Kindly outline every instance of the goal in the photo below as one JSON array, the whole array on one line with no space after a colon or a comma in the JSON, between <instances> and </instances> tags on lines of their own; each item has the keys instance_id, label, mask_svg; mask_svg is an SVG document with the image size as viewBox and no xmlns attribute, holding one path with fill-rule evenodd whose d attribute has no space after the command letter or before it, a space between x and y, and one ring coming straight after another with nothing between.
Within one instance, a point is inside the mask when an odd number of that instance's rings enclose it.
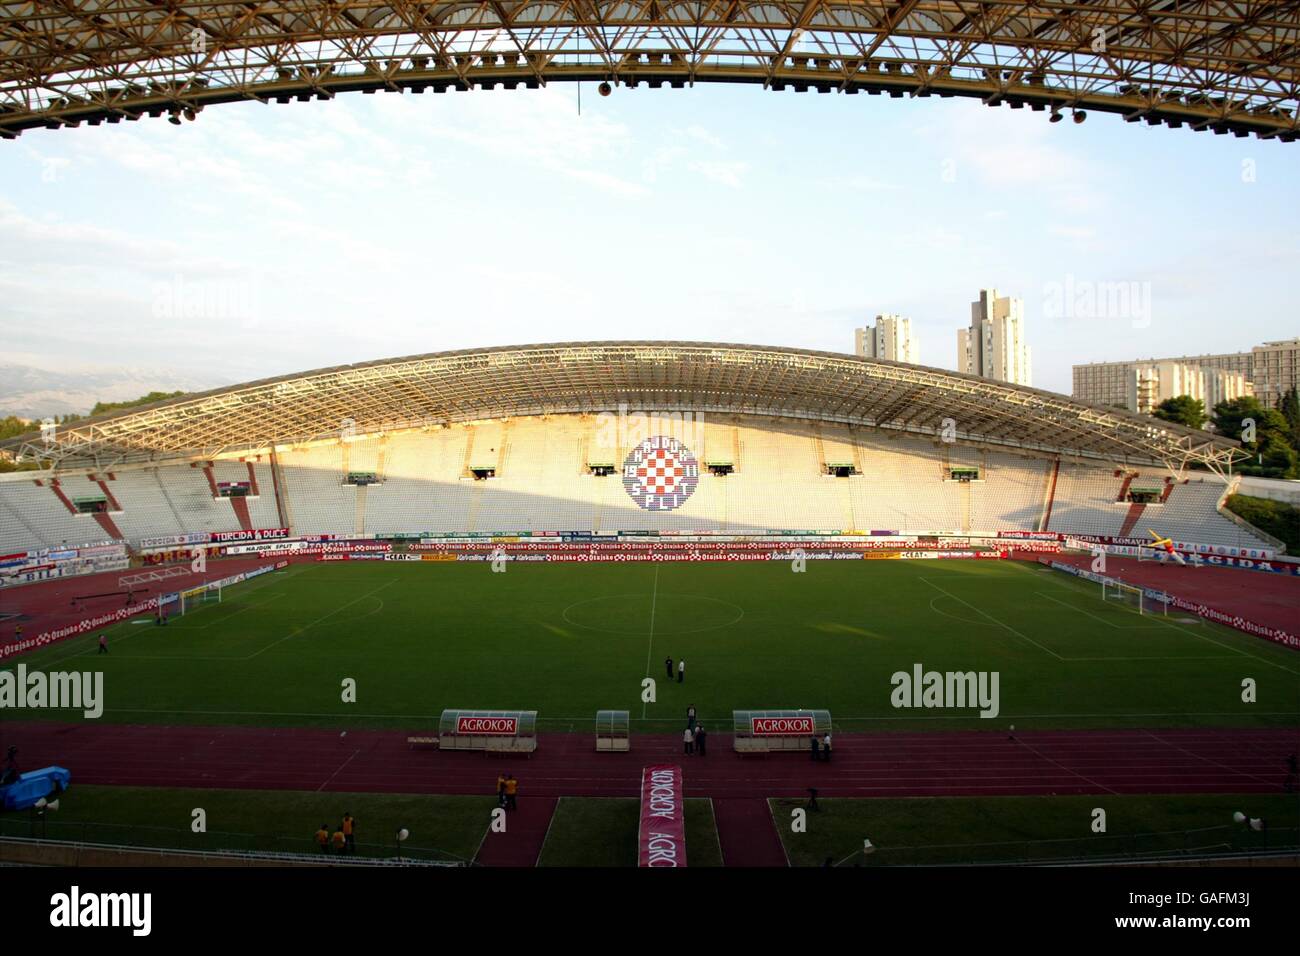
<instances>
[{"instance_id":1,"label":"goal","mask_svg":"<svg viewBox=\"0 0 1300 956\"><path fill-rule=\"evenodd\" d=\"M1142 588L1105 578L1102 583L1102 599L1108 603L1126 606L1142 615L1167 615L1168 603L1155 596L1149 595Z\"/></svg>"},{"instance_id":2,"label":"goal","mask_svg":"<svg viewBox=\"0 0 1300 956\"><path fill-rule=\"evenodd\" d=\"M222 602L222 588L218 584L193 588L179 593L176 601L171 603L167 610L167 617L179 617L196 610L208 604L218 604Z\"/></svg>"}]
</instances>

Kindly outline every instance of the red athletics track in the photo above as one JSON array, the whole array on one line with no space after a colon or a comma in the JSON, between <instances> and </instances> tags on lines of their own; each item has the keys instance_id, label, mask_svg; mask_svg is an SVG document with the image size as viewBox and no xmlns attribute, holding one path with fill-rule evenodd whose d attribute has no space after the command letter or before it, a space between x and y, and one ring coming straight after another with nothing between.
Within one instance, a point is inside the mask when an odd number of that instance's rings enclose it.
<instances>
[{"instance_id":1,"label":"red athletics track","mask_svg":"<svg viewBox=\"0 0 1300 956\"><path fill-rule=\"evenodd\" d=\"M801 797L814 785L824 797L982 796L1114 793L1280 793L1288 755L1300 749L1300 729L1087 730L1083 731L986 732L838 734L832 763L813 763L805 752L740 757L720 733L707 757L683 756L676 735L635 735L631 753L596 753L590 734L541 734L537 753L528 758L408 748L405 732L229 727L117 725L91 722L70 724L23 721L0 726L0 750L17 744L23 768L57 764L72 770L74 782L117 785L461 794L492 794L497 773L506 769L520 778L520 803L564 796L638 796L642 767L654 763L680 763L687 797L714 797L725 859L731 864L785 862L770 858L779 846L770 820L757 812L763 797ZM544 831L532 820L532 837L512 852L490 852L499 862L527 864L535 859Z\"/></svg>"},{"instance_id":2,"label":"red athletics track","mask_svg":"<svg viewBox=\"0 0 1300 956\"><path fill-rule=\"evenodd\" d=\"M1300 617L1300 576L1215 566L1187 567L1106 555L1106 576L1130 584L1156 589L1223 612L1294 634ZM1016 558L1043 562L1052 560L1088 569L1093 559L1091 555L1041 554L1018 552Z\"/></svg>"}]
</instances>

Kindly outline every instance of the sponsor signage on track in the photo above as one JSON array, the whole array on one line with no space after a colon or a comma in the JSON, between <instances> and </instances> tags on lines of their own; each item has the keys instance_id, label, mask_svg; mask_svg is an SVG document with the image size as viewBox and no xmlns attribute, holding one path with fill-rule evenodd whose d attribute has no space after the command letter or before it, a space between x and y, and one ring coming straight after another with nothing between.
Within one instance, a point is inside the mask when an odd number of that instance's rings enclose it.
<instances>
[{"instance_id":1,"label":"sponsor signage on track","mask_svg":"<svg viewBox=\"0 0 1300 956\"><path fill-rule=\"evenodd\" d=\"M659 765L644 768L642 777L640 823L638 837L638 867L687 867L685 840L682 770L679 766Z\"/></svg>"}]
</instances>

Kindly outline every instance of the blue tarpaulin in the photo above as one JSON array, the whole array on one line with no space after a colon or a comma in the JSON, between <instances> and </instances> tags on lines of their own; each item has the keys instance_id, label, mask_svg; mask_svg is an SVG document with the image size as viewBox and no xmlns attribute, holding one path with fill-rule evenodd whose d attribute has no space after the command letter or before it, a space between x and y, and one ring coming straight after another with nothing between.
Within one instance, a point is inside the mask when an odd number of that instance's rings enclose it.
<instances>
[{"instance_id":1,"label":"blue tarpaulin","mask_svg":"<svg viewBox=\"0 0 1300 956\"><path fill-rule=\"evenodd\" d=\"M0 805L6 810L18 810L30 808L40 799L67 789L70 782L70 771L62 767L52 766L22 774L14 783L0 788Z\"/></svg>"}]
</instances>

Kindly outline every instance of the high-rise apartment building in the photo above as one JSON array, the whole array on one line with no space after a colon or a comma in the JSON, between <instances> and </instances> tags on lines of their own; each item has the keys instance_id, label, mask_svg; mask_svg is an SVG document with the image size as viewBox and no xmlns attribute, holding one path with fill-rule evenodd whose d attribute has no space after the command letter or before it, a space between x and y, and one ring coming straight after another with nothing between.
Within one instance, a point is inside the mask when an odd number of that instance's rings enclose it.
<instances>
[{"instance_id":1,"label":"high-rise apartment building","mask_svg":"<svg viewBox=\"0 0 1300 956\"><path fill-rule=\"evenodd\" d=\"M1026 386L1032 385L1031 351L1026 342L1022 300L1012 297L998 297L996 289L980 290L979 299L971 304L971 319L969 327L957 331L957 370L964 373Z\"/></svg>"},{"instance_id":2,"label":"high-rise apartment building","mask_svg":"<svg viewBox=\"0 0 1300 956\"><path fill-rule=\"evenodd\" d=\"M874 326L855 329L855 353L859 356L916 364L918 360L918 351L911 334L911 319L892 314L878 314Z\"/></svg>"},{"instance_id":3,"label":"high-rise apartment building","mask_svg":"<svg viewBox=\"0 0 1300 956\"><path fill-rule=\"evenodd\" d=\"M1217 402L1253 394L1267 407L1276 407L1288 390L1300 387L1300 337L1265 343L1245 352L1073 365L1072 397L1089 403L1126 407L1134 411L1145 411L1136 397L1151 390L1154 380L1149 371L1152 366L1168 364L1197 367L1206 373L1203 393L1193 396L1202 398L1209 412ZM1171 374L1166 379L1172 388L1176 380ZM1175 395L1164 394L1155 403ZM1144 385L1138 386L1137 377L1142 378Z\"/></svg>"}]
</instances>

